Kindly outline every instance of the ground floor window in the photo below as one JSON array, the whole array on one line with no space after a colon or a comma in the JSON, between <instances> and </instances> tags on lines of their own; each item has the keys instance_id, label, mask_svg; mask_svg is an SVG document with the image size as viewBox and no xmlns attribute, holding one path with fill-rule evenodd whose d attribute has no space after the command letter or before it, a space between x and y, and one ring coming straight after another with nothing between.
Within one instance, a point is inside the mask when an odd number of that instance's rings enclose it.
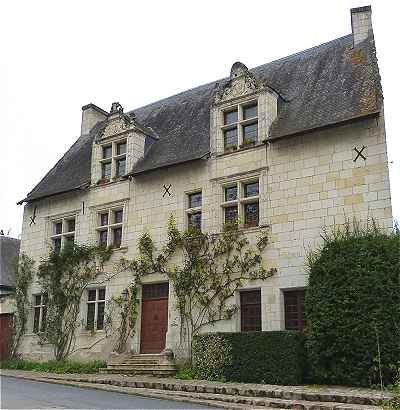
<instances>
[{"instance_id":1,"label":"ground floor window","mask_svg":"<svg viewBox=\"0 0 400 410\"><path fill-rule=\"evenodd\" d=\"M303 331L305 324L305 289L299 290L284 291L285 318L285 330L294 330Z\"/></svg>"},{"instance_id":2,"label":"ground floor window","mask_svg":"<svg viewBox=\"0 0 400 410\"><path fill-rule=\"evenodd\" d=\"M258 290L244 291L240 292L240 300L241 322L241 331L261 331L261 291L259 288Z\"/></svg>"},{"instance_id":3,"label":"ground floor window","mask_svg":"<svg viewBox=\"0 0 400 410\"><path fill-rule=\"evenodd\" d=\"M34 304L33 306L34 312L33 333L37 333L45 331L46 327L47 305L47 294L38 294L34 296Z\"/></svg>"},{"instance_id":4,"label":"ground floor window","mask_svg":"<svg viewBox=\"0 0 400 410\"><path fill-rule=\"evenodd\" d=\"M105 288L100 288L96 289L91 289L87 291L87 313L86 328L89 330L102 330L104 325L105 298Z\"/></svg>"}]
</instances>

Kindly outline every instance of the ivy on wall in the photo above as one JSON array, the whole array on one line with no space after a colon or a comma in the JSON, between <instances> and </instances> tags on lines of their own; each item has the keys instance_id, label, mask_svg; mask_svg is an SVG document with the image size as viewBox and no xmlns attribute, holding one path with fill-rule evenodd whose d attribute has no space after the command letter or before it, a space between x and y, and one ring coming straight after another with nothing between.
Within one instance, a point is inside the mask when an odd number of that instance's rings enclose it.
<instances>
[{"instance_id":1,"label":"ivy on wall","mask_svg":"<svg viewBox=\"0 0 400 410\"><path fill-rule=\"evenodd\" d=\"M16 281L15 292L16 312L14 314L13 323L10 352L12 357L16 357L20 341L26 330L26 326L29 314L29 301L28 290L32 282L34 271L34 261L24 253L21 253L18 261L14 264L15 278Z\"/></svg>"},{"instance_id":2,"label":"ivy on wall","mask_svg":"<svg viewBox=\"0 0 400 410\"><path fill-rule=\"evenodd\" d=\"M37 276L43 292L48 296L46 323L45 330L38 335L42 343L50 343L53 347L56 360L63 360L70 355L75 345L76 339L76 330L79 325L78 320L82 295L88 285L93 283L103 272L103 264L110 259L112 250L104 247L72 244L66 246L59 252L52 250L48 257L42 261L38 268ZM111 279L107 278L103 281Z\"/></svg>"},{"instance_id":3,"label":"ivy on wall","mask_svg":"<svg viewBox=\"0 0 400 410\"><path fill-rule=\"evenodd\" d=\"M267 270L262 264L262 253L268 244L269 238L269 229L262 230L254 247L250 244L249 240L239 228L238 224L226 224L221 234L215 235L204 233L196 229L191 229L181 232L177 229L174 219L170 217L165 245L161 250L157 250L150 235L146 232L140 237L138 247L138 257L130 261L125 261L125 267L133 274L135 287L139 285L143 276L154 273L164 274L169 280L173 287L176 297L176 307L180 321L180 342L186 344L186 348L189 358L191 358L193 337L199 333L205 326L214 324L218 321L230 319L237 310L237 306L231 302L235 292L248 281L259 280L265 280L274 274L275 268Z\"/></svg>"}]
</instances>

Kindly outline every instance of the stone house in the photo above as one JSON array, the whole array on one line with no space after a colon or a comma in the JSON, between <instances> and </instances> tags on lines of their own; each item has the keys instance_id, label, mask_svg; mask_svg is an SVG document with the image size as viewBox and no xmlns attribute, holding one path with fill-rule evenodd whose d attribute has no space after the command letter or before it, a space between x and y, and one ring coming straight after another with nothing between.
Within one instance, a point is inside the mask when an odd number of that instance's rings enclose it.
<instances>
[{"instance_id":1,"label":"stone house","mask_svg":"<svg viewBox=\"0 0 400 410\"><path fill-rule=\"evenodd\" d=\"M277 267L277 274L266 281L249 283L234 297L240 311L233 319L220 322L208 331L221 331L302 329L304 325L304 288L308 285L304 259L307 251L319 245L321 228L344 224L346 218L356 218L364 221L373 217L386 229L392 228L392 218L382 93L373 37L370 6L351 9L352 34L249 70L242 62L233 64L229 77L179 94L125 113L120 104L113 102L110 113L90 103L82 108L81 136L33 190L19 203L25 203L21 250L37 261L48 253L51 247L61 248L67 241L101 243L114 246L112 260L135 257L138 236L146 229L159 245L165 237L168 218L173 214L181 230L192 224L206 232L219 233L225 221L239 217L246 235L253 238L262 227L271 226L272 240L263 257L268 267ZM144 278L137 330L130 343L132 352L157 353L167 348L179 353L179 330L173 323L176 317L173 291L164 277L155 273ZM106 358L113 348L103 335L104 307L107 300L125 289L130 279L128 274L121 274L103 286L89 288L82 303L78 341L79 355L86 358ZM45 299L35 282L32 287L32 315L20 351L27 356L41 358L50 354L48 347L38 345L37 333L44 324ZM96 332L87 332L85 324L94 323Z\"/></svg>"}]
</instances>

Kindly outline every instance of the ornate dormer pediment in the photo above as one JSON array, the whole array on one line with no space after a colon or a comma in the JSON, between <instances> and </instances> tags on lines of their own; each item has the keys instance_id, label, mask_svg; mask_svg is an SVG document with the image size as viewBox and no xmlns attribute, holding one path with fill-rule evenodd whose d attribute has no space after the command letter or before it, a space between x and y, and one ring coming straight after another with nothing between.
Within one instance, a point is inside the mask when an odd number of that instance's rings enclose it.
<instances>
[{"instance_id":1,"label":"ornate dormer pediment","mask_svg":"<svg viewBox=\"0 0 400 410\"><path fill-rule=\"evenodd\" d=\"M135 119L135 114L124 114L122 105L118 102L113 102L111 108L110 113L102 128L98 133L96 137L96 143L106 139L119 136L123 134L131 132L135 130L137 125Z\"/></svg>"},{"instance_id":2,"label":"ornate dormer pediment","mask_svg":"<svg viewBox=\"0 0 400 410\"><path fill-rule=\"evenodd\" d=\"M248 69L243 63L239 62L235 62L232 66L230 75L230 79L225 83L220 85L216 93L214 103L217 104L237 98L242 97L248 94L252 94L262 89L262 85Z\"/></svg>"}]
</instances>

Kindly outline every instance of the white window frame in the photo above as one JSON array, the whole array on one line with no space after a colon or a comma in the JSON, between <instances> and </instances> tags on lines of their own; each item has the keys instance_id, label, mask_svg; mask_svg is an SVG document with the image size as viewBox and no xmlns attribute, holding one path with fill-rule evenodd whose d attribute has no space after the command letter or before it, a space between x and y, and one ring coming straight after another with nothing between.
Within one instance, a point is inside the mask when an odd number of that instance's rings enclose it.
<instances>
[{"instance_id":1,"label":"white window frame","mask_svg":"<svg viewBox=\"0 0 400 410\"><path fill-rule=\"evenodd\" d=\"M195 190L189 191L185 193L186 211L185 209L186 223L186 228L190 228L189 221L189 215L201 212L201 223L200 230L204 229L203 228L203 214L202 210L203 202L203 193L202 189L197 189ZM195 207L190 207L190 196L194 194L198 194L199 192L201 195L201 206Z\"/></svg>"},{"instance_id":2,"label":"white window frame","mask_svg":"<svg viewBox=\"0 0 400 410\"><path fill-rule=\"evenodd\" d=\"M245 225L245 204L258 203L259 217L258 226L248 227L249 228L256 228L260 226L260 177L253 177L253 178L237 181L232 182L230 183L228 182L222 185L222 190L223 200L221 204L222 212L222 216L223 224L225 224L225 208L237 206L238 212L238 221L240 221L240 226L244 228L248 228ZM245 195L245 185L258 182L258 195L251 196L247 197ZM226 201L225 192L226 189L235 186L237 187L237 199L234 200Z\"/></svg>"},{"instance_id":3,"label":"white window frame","mask_svg":"<svg viewBox=\"0 0 400 410\"><path fill-rule=\"evenodd\" d=\"M104 302L104 308L107 306L106 305L106 291L107 293L106 287L100 287L96 288L88 288L86 292L86 317L85 321L86 325L85 326L86 330L102 331L104 330L104 326L105 308L103 314L103 328L99 329L97 328L98 312L98 304ZM88 317L88 313L89 311L88 306L92 304L94 304L95 307L94 312L94 318L93 325L94 323L93 329L89 329ZM96 291L96 295L95 300L91 301L89 301L89 292L92 291ZM99 299L99 296L100 290L104 290L104 299Z\"/></svg>"},{"instance_id":4,"label":"white window frame","mask_svg":"<svg viewBox=\"0 0 400 410\"><path fill-rule=\"evenodd\" d=\"M44 298L45 294L43 293L37 293L32 295L33 297L33 301L32 305L33 309L33 326L32 331L34 334L38 334L43 332L42 328L43 320L43 311L46 306L47 308L47 306L44 302ZM35 331L35 313L36 309L39 309L39 316L38 329L39 330ZM40 297L40 304L36 304L36 299L39 295Z\"/></svg>"},{"instance_id":5,"label":"white window frame","mask_svg":"<svg viewBox=\"0 0 400 410\"><path fill-rule=\"evenodd\" d=\"M127 138L122 138L124 139L119 139L115 141L102 143L100 146L100 158L99 162L100 166L100 179L109 180L122 177L126 175L127 169L127 153L128 145ZM121 159L125 159L125 175L117 175L117 161ZM111 174L109 179L103 178L103 174L102 170L103 168L103 164L111 162ZM112 150L111 157L103 158L104 148L111 146ZM125 153L121 154L118 154L117 149L118 145L124 143L125 143L126 147Z\"/></svg>"},{"instance_id":6,"label":"white window frame","mask_svg":"<svg viewBox=\"0 0 400 410\"><path fill-rule=\"evenodd\" d=\"M260 108L258 98L253 98L236 104L221 108L220 113L220 127L221 137L223 152L227 153L238 150L245 147L250 146L254 146L258 144L260 140L259 111ZM255 122L257 125L257 138L254 142L244 146L243 133L243 126L248 125L254 124ZM237 144L236 148L231 149L229 148L225 148L225 130L235 129L236 127L237 133ZM229 124L224 125L224 114L233 111L236 109L238 114L238 118L236 122ZM249 106L254 106L252 105L257 105L257 116L248 119L244 119L244 109Z\"/></svg>"},{"instance_id":7,"label":"white window frame","mask_svg":"<svg viewBox=\"0 0 400 410\"><path fill-rule=\"evenodd\" d=\"M125 207L122 205L117 206L99 210L96 211L96 228L97 242L100 246L100 232L107 231L107 247L111 246L115 249L119 249L123 247L124 230L125 212ZM113 231L118 228L121 228L121 242L119 247L113 247ZM118 211L122 211L122 221L117 223L112 223L114 213ZM108 215L108 223L105 225L101 225L101 215L106 214Z\"/></svg>"},{"instance_id":8,"label":"white window frame","mask_svg":"<svg viewBox=\"0 0 400 410\"><path fill-rule=\"evenodd\" d=\"M60 249L64 249L63 248L68 240L67 238L73 237L73 242L75 244L77 219L75 213L74 215L70 215L58 218L52 219L51 222L51 230L52 234L50 237L54 249L55 245L55 241L60 238L61 244ZM68 221L72 221L70 220L74 220L74 230L69 232L68 228ZM57 234L56 231L56 225L60 223L62 224L62 228L61 233Z\"/></svg>"}]
</instances>

